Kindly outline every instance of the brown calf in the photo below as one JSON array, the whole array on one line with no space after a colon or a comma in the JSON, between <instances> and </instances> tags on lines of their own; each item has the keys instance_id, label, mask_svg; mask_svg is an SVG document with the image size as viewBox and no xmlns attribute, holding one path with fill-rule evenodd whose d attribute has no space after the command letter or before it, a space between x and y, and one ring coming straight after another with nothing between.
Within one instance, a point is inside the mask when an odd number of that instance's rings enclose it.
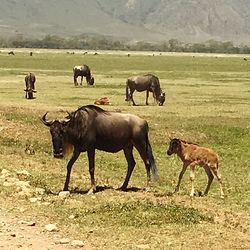
<instances>
[{"instance_id":1,"label":"brown calf","mask_svg":"<svg viewBox=\"0 0 250 250\"><path fill-rule=\"evenodd\" d=\"M200 146L190 143L188 143L179 139L175 138L171 139L167 153L168 155L177 154L180 159L181 159L183 163L183 167L180 173L177 185L174 192L178 192L182 178L188 166L190 166L191 172L190 171L191 188L190 197L194 196L194 189L195 167L198 166L202 166L205 170L208 177L208 181L207 186L204 192L204 195L207 195L214 177L215 175L218 180L220 184L220 192L221 198L224 198L224 194L222 186L221 177L218 170L218 157L216 153L212 150L208 148L202 147L198 147Z\"/></svg>"},{"instance_id":2,"label":"brown calf","mask_svg":"<svg viewBox=\"0 0 250 250\"><path fill-rule=\"evenodd\" d=\"M110 105L111 104L109 98L107 97L99 97L101 98L97 98L94 103L94 104L99 105Z\"/></svg>"}]
</instances>

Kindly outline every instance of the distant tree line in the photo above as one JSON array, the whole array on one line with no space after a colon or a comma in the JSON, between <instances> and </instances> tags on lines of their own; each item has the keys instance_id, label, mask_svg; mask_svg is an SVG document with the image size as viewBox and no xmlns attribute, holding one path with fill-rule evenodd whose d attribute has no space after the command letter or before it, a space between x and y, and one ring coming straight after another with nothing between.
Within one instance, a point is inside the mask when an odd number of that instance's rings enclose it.
<instances>
[{"instance_id":1,"label":"distant tree line","mask_svg":"<svg viewBox=\"0 0 250 250\"><path fill-rule=\"evenodd\" d=\"M64 38L57 36L51 35L47 35L43 38L39 39L25 38L22 36L18 36L7 38L0 38L0 47L5 48L38 48L61 49L71 49L94 50L117 50L140 51L151 51L174 52L189 52L212 53L221 53L244 54L250 54L250 47L246 45L240 45L236 46L231 42L223 42L214 40L210 40L206 42L202 43L185 43L180 41L176 39L172 39L158 43L152 43L141 41L134 43L130 43L127 41L121 41L115 40L111 38L102 36L95 36L83 35L77 36L70 38Z\"/></svg>"}]
</instances>

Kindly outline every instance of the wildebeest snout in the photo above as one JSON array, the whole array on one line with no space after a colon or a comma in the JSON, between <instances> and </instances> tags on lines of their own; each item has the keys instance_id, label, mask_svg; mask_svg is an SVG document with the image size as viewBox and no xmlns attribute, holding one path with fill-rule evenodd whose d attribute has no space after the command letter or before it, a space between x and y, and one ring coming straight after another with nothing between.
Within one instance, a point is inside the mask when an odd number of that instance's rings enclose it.
<instances>
[{"instance_id":1,"label":"wildebeest snout","mask_svg":"<svg viewBox=\"0 0 250 250\"><path fill-rule=\"evenodd\" d=\"M168 156L172 155L172 151L168 149L167 151L167 155L170 155Z\"/></svg>"}]
</instances>

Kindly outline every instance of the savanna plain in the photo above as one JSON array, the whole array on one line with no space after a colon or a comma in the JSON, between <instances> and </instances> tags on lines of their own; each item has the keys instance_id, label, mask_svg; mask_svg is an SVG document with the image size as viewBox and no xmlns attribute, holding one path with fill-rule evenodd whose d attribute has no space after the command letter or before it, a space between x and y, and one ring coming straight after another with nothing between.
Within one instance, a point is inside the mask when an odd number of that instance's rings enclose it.
<instances>
[{"instance_id":1,"label":"savanna plain","mask_svg":"<svg viewBox=\"0 0 250 250\"><path fill-rule=\"evenodd\" d=\"M250 97L250 57L243 61L243 56L225 55L172 55L156 53L139 54L131 53L129 57L126 53L89 53L84 55L82 50L72 54L65 51L33 51L33 56L29 56L29 51L21 50L11 56L3 49L0 53L0 172L8 172L14 178L22 171L26 170L29 174L19 175L19 179L28 182L32 190L42 190L46 192L32 192L26 193L14 186L3 185L4 179L0 179L0 198L1 208L11 216L32 216L42 223L55 223L60 230L62 237L74 237L84 241L86 249L250 249ZM70 185L70 195L63 199L59 195L65 181L66 165L70 156L60 160L53 158L50 134L48 128L43 125L40 118L48 111L48 118L52 119L65 117L68 111L74 111L80 106L94 103L95 99L105 96L110 99L111 105L101 107L107 110L135 114L147 120L149 124L149 137L158 169L160 180L153 183L150 190L146 189L146 173L144 165L135 149L134 152L137 164L130 180L128 191L124 192L117 190L124 180L127 166L123 151L116 154L96 151L96 176L98 191L92 195L86 195L90 185L87 156L83 152L73 167ZM166 152L169 141L173 136L216 150L220 159L220 167L225 193L225 199L220 198L218 181L214 180L208 196L202 197L196 195L192 200L189 196L190 188L189 169L184 176L179 194L172 194L183 163L175 156L167 156ZM166 93L166 101L163 106L157 106L150 95L149 106L145 106L145 92L133 94L138 106L132 106L125 102L125 83L128 76L155 73L160 79L161 87ZM83 63L89 65L95 78L95 86L87 86L85 79L82 86L75 87L73 83L72 67ZM33 72L37 76L35 99L29 100L25 99L24 78L28 72ZM207 178L203 168L197 168L195 182L196 194L205 189Z\"/></svg>"}]
</instances>

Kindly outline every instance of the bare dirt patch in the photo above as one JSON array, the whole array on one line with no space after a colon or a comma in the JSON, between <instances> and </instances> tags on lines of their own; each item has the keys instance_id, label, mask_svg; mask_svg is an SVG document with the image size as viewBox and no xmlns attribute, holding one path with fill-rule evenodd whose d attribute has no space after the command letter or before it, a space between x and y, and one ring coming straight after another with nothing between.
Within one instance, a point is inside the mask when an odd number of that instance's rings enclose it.
<instances>
[{"instance_id":1,"label":"bare dirt patch","mask_svg":"<svg viewBox=\"0 0 250 250\"><path fill-rule=\"evenodd\" d=\"M18 249L23 250L57 250L76 249L76 247L70 245L74 242L72 240L67 238L63 238L58 232L46 232L45 225L40 221L35 218L29 218L18 215L13 215L9 213L4 209L0 209L0 249L9 250L14 250ZM90 249L85 246L84 249Z\"/></svg>"}]
</instances>

